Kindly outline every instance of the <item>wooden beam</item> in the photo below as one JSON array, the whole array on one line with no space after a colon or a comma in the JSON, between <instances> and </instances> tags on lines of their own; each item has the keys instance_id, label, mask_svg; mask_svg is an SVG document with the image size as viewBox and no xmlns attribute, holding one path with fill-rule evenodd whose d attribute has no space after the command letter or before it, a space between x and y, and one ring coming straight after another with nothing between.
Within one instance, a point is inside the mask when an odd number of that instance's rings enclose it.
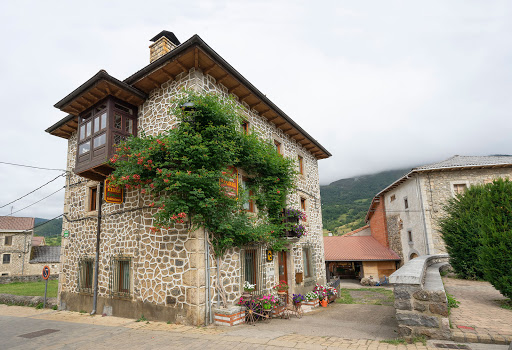
<instances>
[{"instance_id":1,"label":"wooden beam","mask_svg":"<svg viewBox=\"0 0 512 350\"><path fill-rule=\"evenodd\" d=\"M299 134L301 134L297 131L296 133L290 134L288 135L291 137L293 137Z\"/></svg>"},{"instance_id":2,"label":"wooden beam","mask_svg":"<svg viewBox=\"0 0 512 350\"><path fill-rule=\"evenodd\" d=\"M86 98L84 94L82 94L81 97L82 98L86 100L88 102L92 104L94 101L90 100L91 99Z\"/></svg>"},{"instance_id":3,"label":"wooden beam","mask_svg":"<svg viewBox=\"0 0 512 350\"><path fill-rule=\"evenodd\" d=\"M188 70L178 59L175 61L178 66L184 71L182 72L188 72Z\"/></svg>"},{"instance_id":4,"label":"wooden beam","mask_svg":"<svg viewBox=\"0 0 512 350\"><path fill-rule=\"evenodd\" d=\"M159 82L152 78L148 76L146 78L156 87L154 88L158 88L162 85Z\"/></svg>"},{"instance_id":5,"label":"wooden beam","mask_svg":"<svg viewBox=\"0 0 512 350\"><path fill-rule=\"evenodd\" d=\"M199 68L199 60L198 49L197 46L194 50L194 66L196 70Z\"/></svg>"},{"instance_id":6,"label":"wooden beam","mask_svg":"<svg viewBox=\"0 0 512 350\"><path fill-rule=\"evenodd\" d=\"M274 124L277 126L275 127L279 127L288 123L289 122L285 121L283 122L278 124Z\"/></svg>"},{"instance_id":7,"label":"wooden beam","mask_svg":"<svg viewBox=\"0 0 512 350\"><path fill-rule=\"evenodd\" d=\"M74 102L75 103L77 104L84 109L88 107L87 106L81 103L75 99Z\"/></svg>"},{"instance_id":8,"label":"wooden beam","mask_svg":"<svg viewBox=\"0 0 512 350\"><path fill-rule=\"evenodd\" d=\"M244 100L252 94L250 91L249 93L243 96L239 96L240 101L241 103L245 101Z\"/></svg>"},{"instance_id":9,"label":"wooden beam","mask_svg":"<svg viewBox=\"0 0 512 350\"><path fill-rule=\"evenodd\" d=\"M205 75L209 74L213 68L214 69L216 66L215 62L213 65L205 69L203 72Z\"/></svg>"},{"instance_id":10,"label":"wooden beam","mask_svg":"<svg viewBox=\"0 0 512 350\"><path fill-rule=\"evenodd\" d=\"M293 126L288 127L290 128L285 129L281 129L282 131L286 133L288 131L293 129Z\"/></svg>"},{"instance_id":11,"label":"wooden beam","mask_svg":"<svg viewBox=\"0 0 512 350\"><path fill-rule=\"evenodd\" d=\"M71 110L76 112L74 113L78 113L77 114L81 112L79 110L75 108L70 105L69 104L66 108L70 109Z\"/></svg>"},{"instance_id":12,"label":"wooden beam","mask_svg":"<svg viewBox=\"0 0 512 350\"><path fill-rule=\"evenodd\" d=\"M228 76L229 78L229 74L227 73L225 74L219 78L215 81L219 84L221 84L223 80L225 80Z\"/></svg>"},{"instance_id":13,"label":"wooden beam","mask_svg":"<svg viewBox=\"0 0 512 350\"><path fill-rule=\"evenodd\" d=\"M276 116L268 118L267 120L270 122L272 122L274 120L279 118L281 116L277 115Z\"/></svg>"},{"instance_id":14,"label":"wooden beam","mask_svg":"<svg viewBox=\"0 0 512 350\"><path fill-rule=\"evenodd\" d=\"M263 103L261 100L256 103L252 105L250 105L248 106L252 109L257 106L261 104L262 103Z\"/></svg>"},{"instance_id":15,"label":"wooden beam","mask_svg":"<svg viewBox=\"0 0 512 350\"><path fill-rule=\"evenodd\" d=\"M239 83L234 86L228 89L228 93L233 93L231 92L237 89L237 88L241 86L241 84Z\"/></svg>"},{"instance_id":16,"label":"wooden beam","mask_svg":"<svg viewBox=\"0 0 512 350\"><path fill-rule=\"evenodd\" d=\"M94 94L93 94L90 90L86 92L91 95L98 100L101 99L101 96L98 96Z\"/></svg>"},{"instance_id":17,"label":"wooden beam","mask_svg":"<svg viewBox=\"0 0 512 350\"><path fill-rule=\"evenodd\" d=\"M170 73L166 70L164 69L166 68L162 68L161 70L164 76L165 76L169 79L174 80L175 78L175 76Z\"/></svg>"},{"instance_id":18,"label":"wooden beam","mask_svg":"<svg viewBox=\"0 0 512 350\"><path fill-rule=\"evenodd\" d=\"M132 94L128 95L127 99L126 97L127 102L128 102L132 103L130 102L135 98L131 95Z\"/></svg>"},{"instance_id":19,"label":"wooden beam","mask_svg":"<svg viewBox=\"0 0 512 350\"><path fill-rule=\"evenodd\" d=\"M266 113L270 111L272 109L268 108L270 109L267 109L263 111L259 112L261 116L262 116Z\"/></svg>"}]
</instances>

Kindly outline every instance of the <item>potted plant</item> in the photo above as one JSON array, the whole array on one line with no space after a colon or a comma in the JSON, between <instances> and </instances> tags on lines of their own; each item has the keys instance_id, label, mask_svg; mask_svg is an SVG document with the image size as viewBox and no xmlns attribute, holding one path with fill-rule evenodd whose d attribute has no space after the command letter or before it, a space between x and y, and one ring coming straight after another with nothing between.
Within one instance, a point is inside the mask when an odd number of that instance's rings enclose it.
<instances>
[{"instance_id":1,"label":"potted plant","mask_svg":"<svg viewBox=\"0 0 512 350\"><path fill-rule=\"evenodd\" d=\"M314 292L318 295L318 298L322 307L326 307L328 303L327 294L328 296L327 287L317 284L316 284L314 288Z\"/></svg>"},{"instance_id":2,"label":"potted plant","mask_svg":"<svg viewBox=\"0 0 512 350\"><path fill-rule=\"evenodd\" d=\"M279 293L286 293L286 292L289 288L288 284L284 280L280 280L278 284L273 287L273 289L277 291Z\"/></svg>"},{"instance_id":3,"label":"potted plant","mask_svg":"<svg viewBox=\"0 0 512 350\"><path fill-rule=\"evenodd\" d=\"M329 287L327 291L328 293L328 301L330 302L334 302L336 300L337 296L337 290L335 288L331 287Z\"/></svg>"},{"instance_id":4,"label":"potted plant","mask_svg":"<svg viewBox=\"0 0 512 350\"><path fill-rule=\"evenodd\" d=\"M244 293L242 294L242 298L245 300L251 299L252 293L255 289L256 284L251 284L247 281L245 281L243 285Z\"/></svg>"},{"instance_id":5,"label":"potted plant","mask_svg":"<svg viewBox=\"0 0 512 350\"><path fill-rule=\"evenodd\" d=\"M311 291L312 292L308 292L304 297L305 297L305 304L309 306L314 307L319 305L319 301L318 296L315 292Z\"/></svg>"},{"instance_id":6,"label":"potted plant","mask_svg":"<svg viewBox=\"0 0 512 350\"><path fill-rule=\"evenodd\" d=\"M293 294L292 300L294 305L296 306L300 306L302 303L302 302L306 300L305 298L306 297L301 294Z\"/></svg>"}]
</instances>

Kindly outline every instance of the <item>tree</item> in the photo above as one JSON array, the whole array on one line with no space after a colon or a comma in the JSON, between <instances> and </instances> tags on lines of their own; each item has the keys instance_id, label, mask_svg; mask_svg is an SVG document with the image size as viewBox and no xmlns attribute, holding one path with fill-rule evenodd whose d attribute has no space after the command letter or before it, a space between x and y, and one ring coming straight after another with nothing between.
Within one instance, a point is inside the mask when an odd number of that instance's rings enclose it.
<instances>
[{"instance_id":1,"label":"tree","mask_svg":"<svg viewBox=\"0 0 512 350\"><path fill-rule=\"evenodd\" d=\"M472 186L462 195L450 200L445 209L447 214L440 222L442 236L446 244L452 266L459 275L464 278L482 278L488 281L505 296L512 298L512 183L507 179L497 179L491 184Z\"/></svg>"}]
</instances>

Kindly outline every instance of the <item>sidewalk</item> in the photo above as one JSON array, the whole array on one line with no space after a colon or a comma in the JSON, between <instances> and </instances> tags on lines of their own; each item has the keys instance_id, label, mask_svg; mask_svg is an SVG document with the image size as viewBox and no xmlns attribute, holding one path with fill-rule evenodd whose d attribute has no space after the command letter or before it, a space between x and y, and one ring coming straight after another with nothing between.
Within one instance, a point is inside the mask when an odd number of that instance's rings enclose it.
<instances>
[{"instance_id":1,"label":"sidewalk","mask_svg":"<svg viewBox=\"0 0 512 350\"><path fill-rule=\"evenodd\" d=\"M451 308L450 320L453 328L452 334L455 341L465 342L495 344L509 344L512 340L512 311L499 307L496 301L505 299L490 283L481 281L472 281L445 277L443 280L445 286L446 292L454 296L456 300L460 302L459 308Z\"/></svg>"}]
</instances>

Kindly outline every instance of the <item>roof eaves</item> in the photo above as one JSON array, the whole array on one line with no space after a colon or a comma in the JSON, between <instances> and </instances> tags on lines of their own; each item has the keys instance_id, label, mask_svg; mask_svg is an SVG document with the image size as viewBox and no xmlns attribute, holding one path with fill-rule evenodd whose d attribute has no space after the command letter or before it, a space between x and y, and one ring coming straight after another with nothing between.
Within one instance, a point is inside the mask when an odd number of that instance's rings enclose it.
<instances>
[{"instance_id":1,"label":"roof eaves","mask_svg":"<svg viewBox=\"0 0 512 350\"><path fill-rule=\"evenodd\" d=\"M196 34L189 39L177 47L132 75L123 81L128 84L133 84L137 81L166 63L170 60L179 55L194 45L201 47L209 56L220 64L226 70L254 93L260 99L284 118L289 123L327 155L328 158L333 155L305 131L278 107L271 101L260 91L225 60L214 50Z\"/></svg>"}]
</instances>

